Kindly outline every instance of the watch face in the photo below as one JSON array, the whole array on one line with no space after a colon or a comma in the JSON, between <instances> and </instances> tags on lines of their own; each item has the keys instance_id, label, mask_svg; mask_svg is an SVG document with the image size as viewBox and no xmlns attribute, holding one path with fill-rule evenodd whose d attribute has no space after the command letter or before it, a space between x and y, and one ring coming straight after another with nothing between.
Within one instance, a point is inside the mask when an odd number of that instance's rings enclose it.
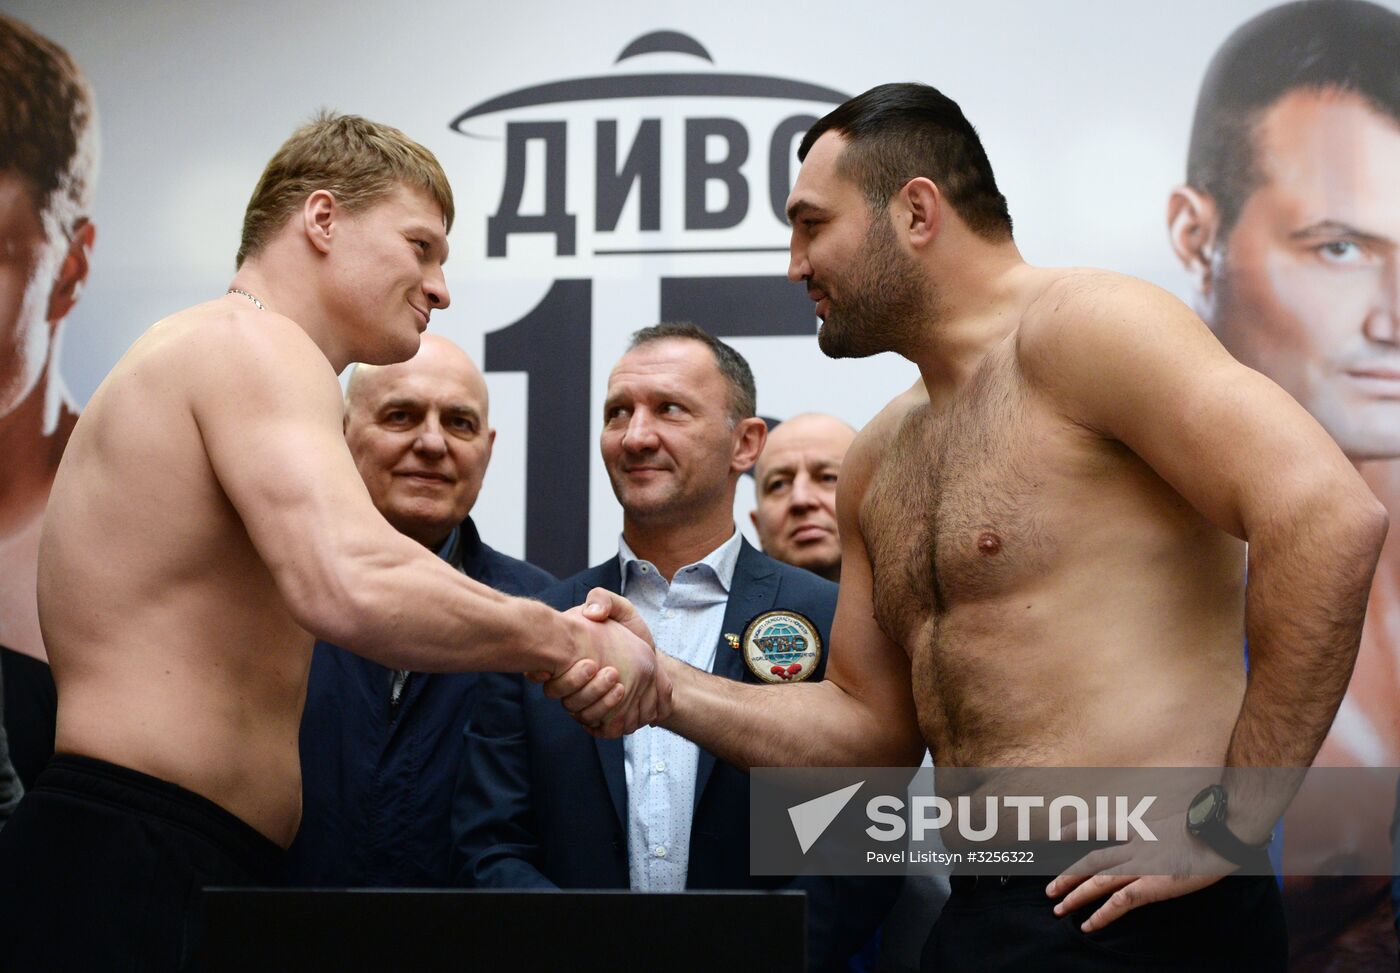
<instances>
[{"instance_id":1,"label":"watch face","mask_svg":"<svg viewBox=\"0 0 1400 973\"><path fill-rule=\"evenodd\" d=\"M1194 829L1198 829L1214 818L1219 796L1211 789L1201 795L1188 809L1187 818L1188 826Z\"/></svg>"}]
</instances>

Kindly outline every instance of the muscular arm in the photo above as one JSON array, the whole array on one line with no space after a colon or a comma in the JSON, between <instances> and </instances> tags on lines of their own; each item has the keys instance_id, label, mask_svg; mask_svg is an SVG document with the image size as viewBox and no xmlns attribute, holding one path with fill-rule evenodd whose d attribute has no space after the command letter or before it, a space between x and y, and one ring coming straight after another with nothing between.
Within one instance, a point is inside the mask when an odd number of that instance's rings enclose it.
<instances>
[{"instance_id":1,"label":"muscular arm","mask_svg":"<svg viewBox=\"0 0 1400 973\"><path fill-rule=\"evenodd\" d=\"M851 448L845 460L838 490L838 520L843 545L842 580L831 636L833 649L823 682L783 686L746 684L704 673L662 655L675 687L672 714L662 725L689 738L735 766L815 765L840 766L919 764L924 748L915 716L908 656L885 636L874 620L870 566L857 515L875 448L864 432Z\"/></svg>"},{"instance_id":2,"label":"muscular arm","mask_svg":"<svg viewBox=\"0 0 1400 973\"><path fill-rule=\"evenodd\" d=\"M561 616L540 603L504 596L458 573L421 546L395 531L374 508L340 434L342 409L337 381L324 356L294 323L269 313L232 314L221 330L211 329L189 382L191 405L213 472L267 566L294 619L313 634L387 665L423 671L540 669L558 673L580 658L603 660L591 650L603 648L602 626Z\"/></svg>"},{"instance_id":3,"label":"muscular arm","mask_svg":"<svg viewBox=\"0 0 1400 973\"><path fill-rule=\"evenodd\" d=\"M1358 647L1367 594L1387 524L1385 512L1332 440L1308 414L1272 382L1234 361L1194 315L1167 294L1140 282L1106 276L1057 283L1041 302L1048 310L1028 316L1019 338L1018 355L1027 378L1086 430L1123 443L1215 526L1249 542L1249 567L1246 614L1251 664L1247 689L1225 758L1228 767L1307 767L1321 745L1349 680ZM1263 840L1278 810L1261 808L1247 824L1232 813L1232 825L1245 840Z\"/></svg>"}]
</instances>

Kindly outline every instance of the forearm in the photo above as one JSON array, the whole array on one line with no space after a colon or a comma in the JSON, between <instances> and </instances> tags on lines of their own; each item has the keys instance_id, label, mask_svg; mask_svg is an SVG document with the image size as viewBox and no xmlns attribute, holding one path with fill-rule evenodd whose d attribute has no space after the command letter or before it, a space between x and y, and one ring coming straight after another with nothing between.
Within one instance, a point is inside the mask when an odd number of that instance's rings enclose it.
<instances>
[{"instance_id":1,"label":"forearm","mask_svg":"<svg viewBox=\"0 0 1400 973\"><path fill-rule=\"evenodd\" d=\"M578 659L574 642L558 613L537 601L507 596L471 580L417 544L396 534L394 545L351 557L340 592L320 610L322 630L313 633L384 665L418 671L538 671L561 672Z\"/></svg>"},{"instance_id":2,"label":"forearm","mask_svg":"<svg viewBox=\"0 0 1400 973\"><path fill-rule=\"evenodd\" d=\"M1387 527L1383 509L1368 494L1351 500L1319 497L1250 535L1246 615L1249 646L1249 675L1243 704L1225 756L1228 768L1274 767L1303 768L1310 766L1329 729L1349 681L1357 654L1371 581ZM1256 834L1265 833L1292 796L1291 792L1261 796L1257 812L1249 815Z\"/></svg>"},{"instance_id":3,"label":"forearm","mask_svg":"<svg viewBox=\"0 0 1400 973\"><path fill-rule=\"evenodd\" d=\"M890 732L890 722L830 681L783 685L752 685L706 673L659 653L673 681L672 712L660 725L690 739L727 762L746 770L756 766L902 766L918 763L922 752L904 737Z\"/></svg>"}]
</instances>

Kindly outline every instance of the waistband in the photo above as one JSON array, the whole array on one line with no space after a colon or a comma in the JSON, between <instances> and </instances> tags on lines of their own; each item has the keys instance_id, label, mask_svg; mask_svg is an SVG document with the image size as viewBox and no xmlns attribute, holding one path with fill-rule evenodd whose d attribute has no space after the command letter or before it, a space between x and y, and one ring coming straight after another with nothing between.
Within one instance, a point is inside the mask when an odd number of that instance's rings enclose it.
<instances>
[{"instance_id":1,"label":"waistband","mask_svg":"<svg viewBox=\"0 0 1400 973\"><path fill-rule=\"evenodd\" d=\"M34 792L46 791L109 804L140 814L156 818L200 835L264 881L273 882L281 874L285 851L244 821L211 800L178 785L132 769L99 759L75 754L56 753L35 781Z\"/></svg>"}]
</instances>

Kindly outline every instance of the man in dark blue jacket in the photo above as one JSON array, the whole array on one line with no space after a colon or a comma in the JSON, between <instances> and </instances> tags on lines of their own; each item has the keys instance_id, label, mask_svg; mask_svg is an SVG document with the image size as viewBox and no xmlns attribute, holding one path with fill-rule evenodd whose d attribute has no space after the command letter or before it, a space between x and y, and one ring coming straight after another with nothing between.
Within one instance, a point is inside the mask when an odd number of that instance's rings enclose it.
<instances>
[{"instance_id":1,"label":"man in dark blue jacket","mask_svg":"<svg viewBox=\"0 0 1400 973\"><path fill-rule=\"evenodd\" d=\"M479 673L422 673L393 670L320 641L315 645L301 734L304 804L301 828L289 853L289 882L317 886L439 887L452 884L448 861L450 804L466 716L472 709L481 678ZM478 497L494 440L484 379L467 355L443 337L424 335L419 353L409 361L385 367L357 366L346 389L346 441L376 506L399 531L427 546L472 579L510 595L533 595L554 581L551 575L529 564L499 553L482 542L468 514Z\"/></svg>"},{"instance_id":2,"label":"man in dark blue jacket","mask_svg":"<svg viewBox=\"0 0 1400 973\"><path fill-rule=\"evenodd\" d=\"M898 892L898 880L815 877L788 879L749 875L749 780L744 773L667 730L649 726L622 740L594 740L564 710L521 676L488 675L468 725L453 811L454 861L462 884L500 888L629 888L640 891L791 888L807 892L809 968L836 971L869 939ZM747 363L731 348L690 325L661 325L640 331L610 375L600 449L625 519L619 555L548 590L541 598L556 608L580 604L595 585L625 594L647 621L659 649L729 678L782 684L821 678L838 588L811 573L778 562L754 550L734 528L733 509L737 480L762 450L766 429L755 415L755 389Z\"/></svg>"}]
</instances>

